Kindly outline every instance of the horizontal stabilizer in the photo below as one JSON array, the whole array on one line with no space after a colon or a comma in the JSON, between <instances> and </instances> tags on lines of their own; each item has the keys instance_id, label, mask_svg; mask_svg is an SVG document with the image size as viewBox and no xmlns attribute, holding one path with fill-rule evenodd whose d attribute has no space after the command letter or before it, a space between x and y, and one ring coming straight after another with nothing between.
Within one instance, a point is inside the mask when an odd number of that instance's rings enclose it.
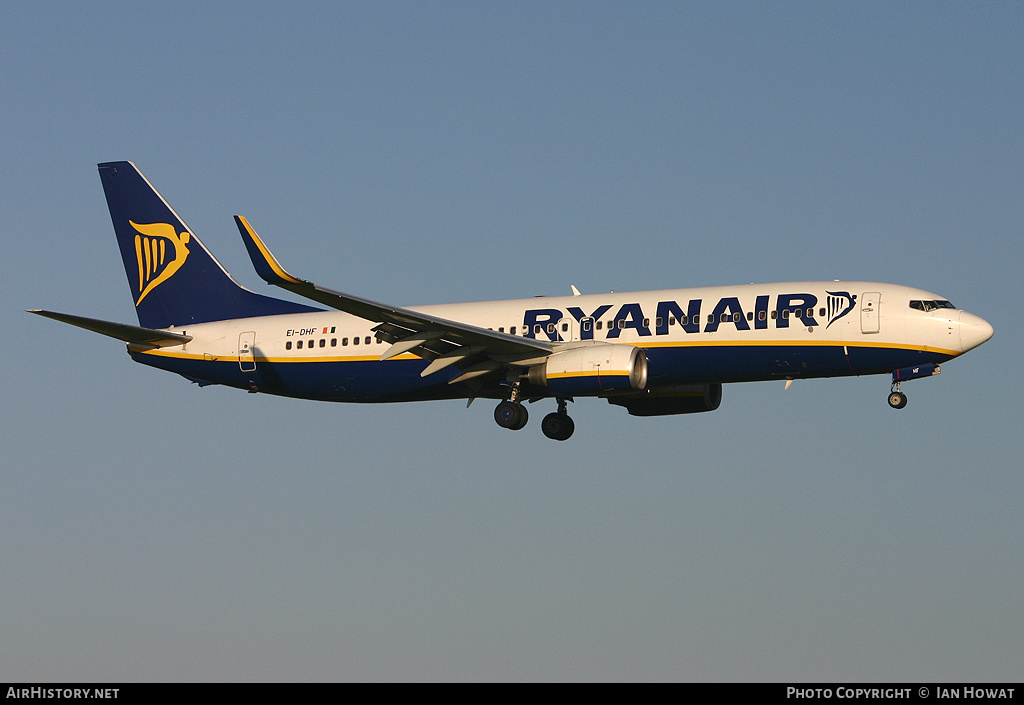
<instances>
[{"instance_id":1,"label":"horizontal stabilizer","mask_svg":"<svg viewBox=\"0 0 1024 705\"><path fill-rule=\"evenodd\" d=\"M41 310L29 310L29 312L82 328L135 345L146 346L154 348L182 345L192 340L191 336L160 330L152 329L72 315Z\"/></svg>"}]
</instances>

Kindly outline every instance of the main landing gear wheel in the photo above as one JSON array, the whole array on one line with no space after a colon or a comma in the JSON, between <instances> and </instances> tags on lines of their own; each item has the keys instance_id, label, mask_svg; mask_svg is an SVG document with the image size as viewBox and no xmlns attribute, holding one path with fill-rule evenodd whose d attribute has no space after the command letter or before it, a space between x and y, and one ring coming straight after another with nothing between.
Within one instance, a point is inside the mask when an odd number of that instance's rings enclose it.
<instances>
[{"instance_id":1,"label":"main landing gear wheel","mask_svg":"<svg viewBox=\"0 0 1024 705\"><path fill-rule=\"evenodd\" d=\"M553 412L544 417L541 424L542 431L546 437L555 440L563 441L569 439L573 434L575 427L573 420L564 412Z\"/></svg>"},{"instance_id":2,"label":"main landing gear wheel","mask_svg":"<svg viewBox=\"0 0 1024 705\"><path fill-rule=\"evenodd\" d=\"M907 396L899 391L892 391L888 398L888 402L891 407L895 409L903 409L907 404Z\"/></svg>"},{"instance_id":3,"label":"main landing gear wheel","mask_svg":"<svg viewBox=\"0 0 1024 705\"><path fill-rule=\"evenodd\" d=\"M528 418L528 413L525 407L520 403L509 401L503 401L496 406L494 413L494 417L497 424L502 427L512 430L520 430L527 424Z\"/></svg>"},{"instance_id":4,"label":"main landing gear wheel","mask_svg":"<svg viewBox=\"0 0 1024 705\"><path fill-rule=\"evenodd\" d=\"M558 408L556 412L547 415L542 421L542 431L546 437L555 440L563 441L568 439L572 436L575 429L575 425L573 421L566 411L568 398L557 398Z\"/></svg>"}]
</instances>

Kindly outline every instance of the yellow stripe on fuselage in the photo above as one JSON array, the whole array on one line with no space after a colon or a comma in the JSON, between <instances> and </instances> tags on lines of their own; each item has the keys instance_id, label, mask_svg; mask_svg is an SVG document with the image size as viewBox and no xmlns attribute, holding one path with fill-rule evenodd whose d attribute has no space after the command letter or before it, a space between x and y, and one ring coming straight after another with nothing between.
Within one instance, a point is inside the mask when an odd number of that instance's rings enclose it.
<instances>
[{"instance_id":1,"label":"yellow stripe on fuselage","mask_svg":"<svg viewBox=\"0 0 1024 705\"><path fill-rule=\"evenodd\" d=\"M271 357L257 355L253 358L258 362L271 363L344 362L369 361L379 361L379 355L347 356ZM180 359L220 361L237 361L238 357L237 351L225 354L203 353L191 353L187 352L152 349L145 349L129 346L133 352L150 355ZM421 358L409 353L390 358L394 360L416 360Z\"/></svg>"},{"instance_id":2,"label":"yellow stripe on fuselage","mask_svg":"<svg viewBox=\"0 0 1024 705\"><path fill-rule=\"evenodd\" d=\"M888 342L878 343L854 341L820 340L815 341L775 340L742 341L732 340L723 342L719 341L709 340L707 341L646 341L634 343L636 347L644 348L665 347L770 347L774 346L783 347L846 347L911 350L922 352L934 352L958 357L962 352L938 347Z\"/></svg>"},{"instance_id":3,"label":"yellow stripe on fuselage","mask_svg":"<svg viewBox=\"0 0 1024 705\"><path fill-rule=\"evenodd\" d=\"M920 352L936 353L956 357L963 352L938 347L895 343L875 343L871 342L823 340L813 341L781 340L737 341L642 341L613 343L620 345L631 345L642 348L739 347L844 347L909 350ZM284 356L255 356L258 362L272 363L343 362L362 362L379 360L379 355ZM129 346L133 352L182 359L194 359L237 360L237 352L216 355L212 353L193 353L163 349L145 349ZM424 359L411 353L403 353L390 360L409 360ZM626 371L601 371L606 375L626 375ZM589 375L597 373L578 373ZM570 376L563 374L554 376Z\"/></svg>"}]
</instances>

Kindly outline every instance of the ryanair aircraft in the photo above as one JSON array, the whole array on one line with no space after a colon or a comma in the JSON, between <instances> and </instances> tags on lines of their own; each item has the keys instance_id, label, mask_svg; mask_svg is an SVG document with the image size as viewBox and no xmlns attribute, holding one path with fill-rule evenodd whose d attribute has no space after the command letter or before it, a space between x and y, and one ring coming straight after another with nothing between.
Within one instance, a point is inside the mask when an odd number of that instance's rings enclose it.
<instances>
[{"instance_id":1,"label":"ryanair aircraft","mask_svg":"<svg viewBox=\"0 0 1024 705\"><path fill-rule=\"evenodd\" d=\"M39 310L35 313L122 340L135 361L179 374L200 385L220 384L255 392L326 401L377 402L487 398L500 400L493 414L499 426L517 431L525 426L529 415L523 402L553 399L558 407L540 423L545 437L566 441L575 429L565 405L578 397L601 397L639 417L715 411L721 402L723 383L843 376L891 373L890 407L903 408L907 402L901 382L938 373L940 364L986 342L993 334L992 325L938 295L905 286L865 282L782 283L584 295L574 288L571 296L400 308L327 289L286 273L243 216L234 218L258 275L266 281L320 305L311 306L257 294L238 285L131 162L100 163L98 167L140 324L135 326Z\"/></svg>"}]
</instances>

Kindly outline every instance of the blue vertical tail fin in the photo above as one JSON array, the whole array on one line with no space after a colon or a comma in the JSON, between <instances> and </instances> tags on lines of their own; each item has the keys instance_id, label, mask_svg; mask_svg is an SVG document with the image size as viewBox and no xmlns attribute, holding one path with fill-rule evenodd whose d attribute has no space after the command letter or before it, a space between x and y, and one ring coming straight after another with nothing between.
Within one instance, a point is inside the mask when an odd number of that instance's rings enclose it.
<instances>
[{"instance_id":1,"label":"blue vertical tail fin","mask_svg":"<svg viewBox=\"0 0 1024 705\"><path fill-rule=\"evenodd\" d=\"M319 309L254 293L236 283L131 161L100 163L98 167L112 221L141 326L154 329L213 321L268 315L315 311Z\"/></svg>"}]
</instances>

